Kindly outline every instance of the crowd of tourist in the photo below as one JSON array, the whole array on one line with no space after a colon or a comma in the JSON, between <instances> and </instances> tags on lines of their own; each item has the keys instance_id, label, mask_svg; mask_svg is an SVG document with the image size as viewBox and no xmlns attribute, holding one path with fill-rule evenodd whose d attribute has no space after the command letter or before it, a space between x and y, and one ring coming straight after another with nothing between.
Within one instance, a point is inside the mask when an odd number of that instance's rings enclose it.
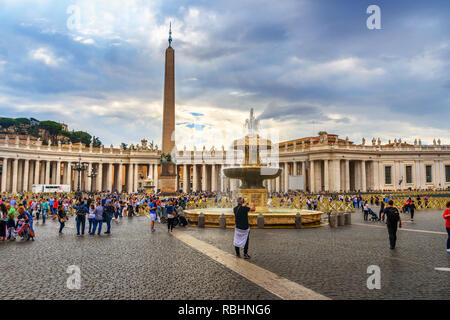
<instances>
[{"instance_id":1,"label":"crowd of tourist","mask_svg":"<svg viewBox=\"0 0 450 320\"><path fill-rule=\"evenodd\" d=\"M4 196L0 198L0 241L14 241L19 236L26 240L34 240L35 232L33 225L36 220L43 224L50 219L59 223L58 232L62 234L68 220L74 218L77 236L84 236L86 229L89 235L100 235L104 224L106 224L106 230L103 234L110 234L112 221L118 222L123 216L130 217L142 214L149 214L152 221L152 231L155 231L154 221L164 219L168 221L168 230L171 231L176 224L187 225L183 212L187 204L194 201L197 205L201 205L203 197L183 196L172 198L161 198L156 195L116 193L93 193L80 196L75 196L71 194L61 194L49 195L39 194L17 195L13 197Z\"/></svg>"},{"instance_id":2,"label":"crowd of tourist","mask_svg":"<svg viewBox=\"0 0 450 320\"><path fill-rule=\"evenodd\" d=\"M209 204L225 203L228 207L233 207L238 203L233 203L233 195L224 193L203 192L184 194L174 198L160 197L155 194L138 193L134 194L100 192L102 193L86 193L79 195L68 193L42 194L33 194L1 195L0 200L0 241L14 241L18 237L33 241L36 236L34 226L35 221L45 224L48 219L55 220L59 223L58 232L62 234L68 220L74 218L77 236L84 236L86 229L89 235L101 235L105 223L106 229L103 234L110 234L112 221L119 222L124 216L129 217L147 213L150 219L151 231L155 231L155 221L166 222L169 233L178 224L186 226L188 222L184 215L184 209L189 208L203 207ZM329 203L341 201L351 205L355 210L360 208L365 221L385 222L386 211L392 212L393 195L359 195L337 194L330 195L320 194L313 196L295 192L288 193L270 193L269 198L269 207L273 199L277 199L281 205L292 203L296 201L304 202L309 210L317 210L319 204L326 199ZM407 197L399 211L410 215L410 220L414 222L414 216L417 205L427 207L429 200L428 196ZM450 208L443 214L450 240ZM377 215L374 210L378 211Z\"/></svg>"}]
</instances>

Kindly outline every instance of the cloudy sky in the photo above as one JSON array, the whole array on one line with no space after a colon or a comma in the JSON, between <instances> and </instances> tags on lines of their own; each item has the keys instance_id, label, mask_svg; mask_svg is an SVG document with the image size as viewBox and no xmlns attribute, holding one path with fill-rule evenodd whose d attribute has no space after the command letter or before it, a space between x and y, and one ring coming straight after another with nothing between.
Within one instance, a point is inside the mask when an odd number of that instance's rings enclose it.
<instances>
[{"instance_id":1,"label":"cloudy sky","mask_svg":"<svg viewBox=\"0 0 450 320\"><path fill-rule=\"evenodd\" d=\"M360 143L361 138L381 137L384 142L396 138L409 141L419 138L427 144L438 138L450 145L450 1L310 0L201 0L195 1L149 0L145 1L79 0L0 0L0 116L48 119L67 123L70 129L87 131L101 139L104 144L135 143L144 137L160 145L161 133L164 57L171 20L176 58L176 136L178 148L194 144L198 147L227 144L226 132L239 133L252 106L264 128L277 130L281 140L310 136L322 129ZM381 8L381 30L370 30L366 27L367 7L373 3Z\"/></svg>"}]
</instances>

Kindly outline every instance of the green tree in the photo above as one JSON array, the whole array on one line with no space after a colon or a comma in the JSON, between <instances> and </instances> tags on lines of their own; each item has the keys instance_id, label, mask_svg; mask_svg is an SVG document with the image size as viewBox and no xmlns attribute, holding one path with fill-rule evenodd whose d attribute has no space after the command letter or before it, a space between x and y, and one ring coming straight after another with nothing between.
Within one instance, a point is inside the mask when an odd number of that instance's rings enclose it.
<instances>
[{"instance_id":1,"label":"green tree","mask_svg":"<svg viewBox=\"0 0 450 320\"><path fill-rule=\"evenodd\" d=\"M0 120L0 126L5 129L10 127L11 126L15 126L15 120L11 118L1 117Z\"/></svg>"},{"instance_id":2,"label":"green tree","mask_svg":"<svg viewBox=\"0 0 450 320\"><path fill-rule=\"evenodd\" d=\"M47 120L47 121L41 121L39 127L46 130L48 133L52 142L52 144L56 144L57 142L57 136L61 133L62 129L62 125L59 123L52 121Z\"/></svg>"}]
</instances>

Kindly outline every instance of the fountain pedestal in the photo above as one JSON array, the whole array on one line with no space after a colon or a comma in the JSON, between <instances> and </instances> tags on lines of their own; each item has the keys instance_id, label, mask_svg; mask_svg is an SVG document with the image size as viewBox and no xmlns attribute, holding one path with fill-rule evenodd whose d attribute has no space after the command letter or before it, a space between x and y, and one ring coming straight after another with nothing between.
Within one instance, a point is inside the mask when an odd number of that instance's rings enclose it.
<instances>
[{"instance_id":1,"label":"fountain pedestal","mask_svg":"<svg viewBox=\"0 0 450 320\"><path fill-rule=\"evenodd\" d=\"M244 201L249 203L249 207L255 206L255 212L268 212L268 208L267 204L268 200L267 190L265 189L249 189L241 188L243 189L238 189L238 196L244 198Z\"/></svg>"}]
</instances>

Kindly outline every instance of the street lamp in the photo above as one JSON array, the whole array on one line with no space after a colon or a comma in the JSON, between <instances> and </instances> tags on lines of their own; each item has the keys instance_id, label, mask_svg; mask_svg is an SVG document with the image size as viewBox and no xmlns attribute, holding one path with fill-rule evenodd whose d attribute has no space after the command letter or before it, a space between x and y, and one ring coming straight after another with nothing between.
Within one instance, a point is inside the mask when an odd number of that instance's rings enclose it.
<instances>
[{"instance_id":1,"label":"street lamp","mask_svg":"<svg viewBox=\"0 0 450 320\"><path fill-rule=\"evenodd\" d=\"M71 165L73 170L78 172L78 179L77 194L79 197L80 193L81 177L81 172L85 171L87 169L88 165L89 164L85 162L81 162L81 157L79 157L79 161L76 163L72 163Z\"/></svg>"}]
</instances>

